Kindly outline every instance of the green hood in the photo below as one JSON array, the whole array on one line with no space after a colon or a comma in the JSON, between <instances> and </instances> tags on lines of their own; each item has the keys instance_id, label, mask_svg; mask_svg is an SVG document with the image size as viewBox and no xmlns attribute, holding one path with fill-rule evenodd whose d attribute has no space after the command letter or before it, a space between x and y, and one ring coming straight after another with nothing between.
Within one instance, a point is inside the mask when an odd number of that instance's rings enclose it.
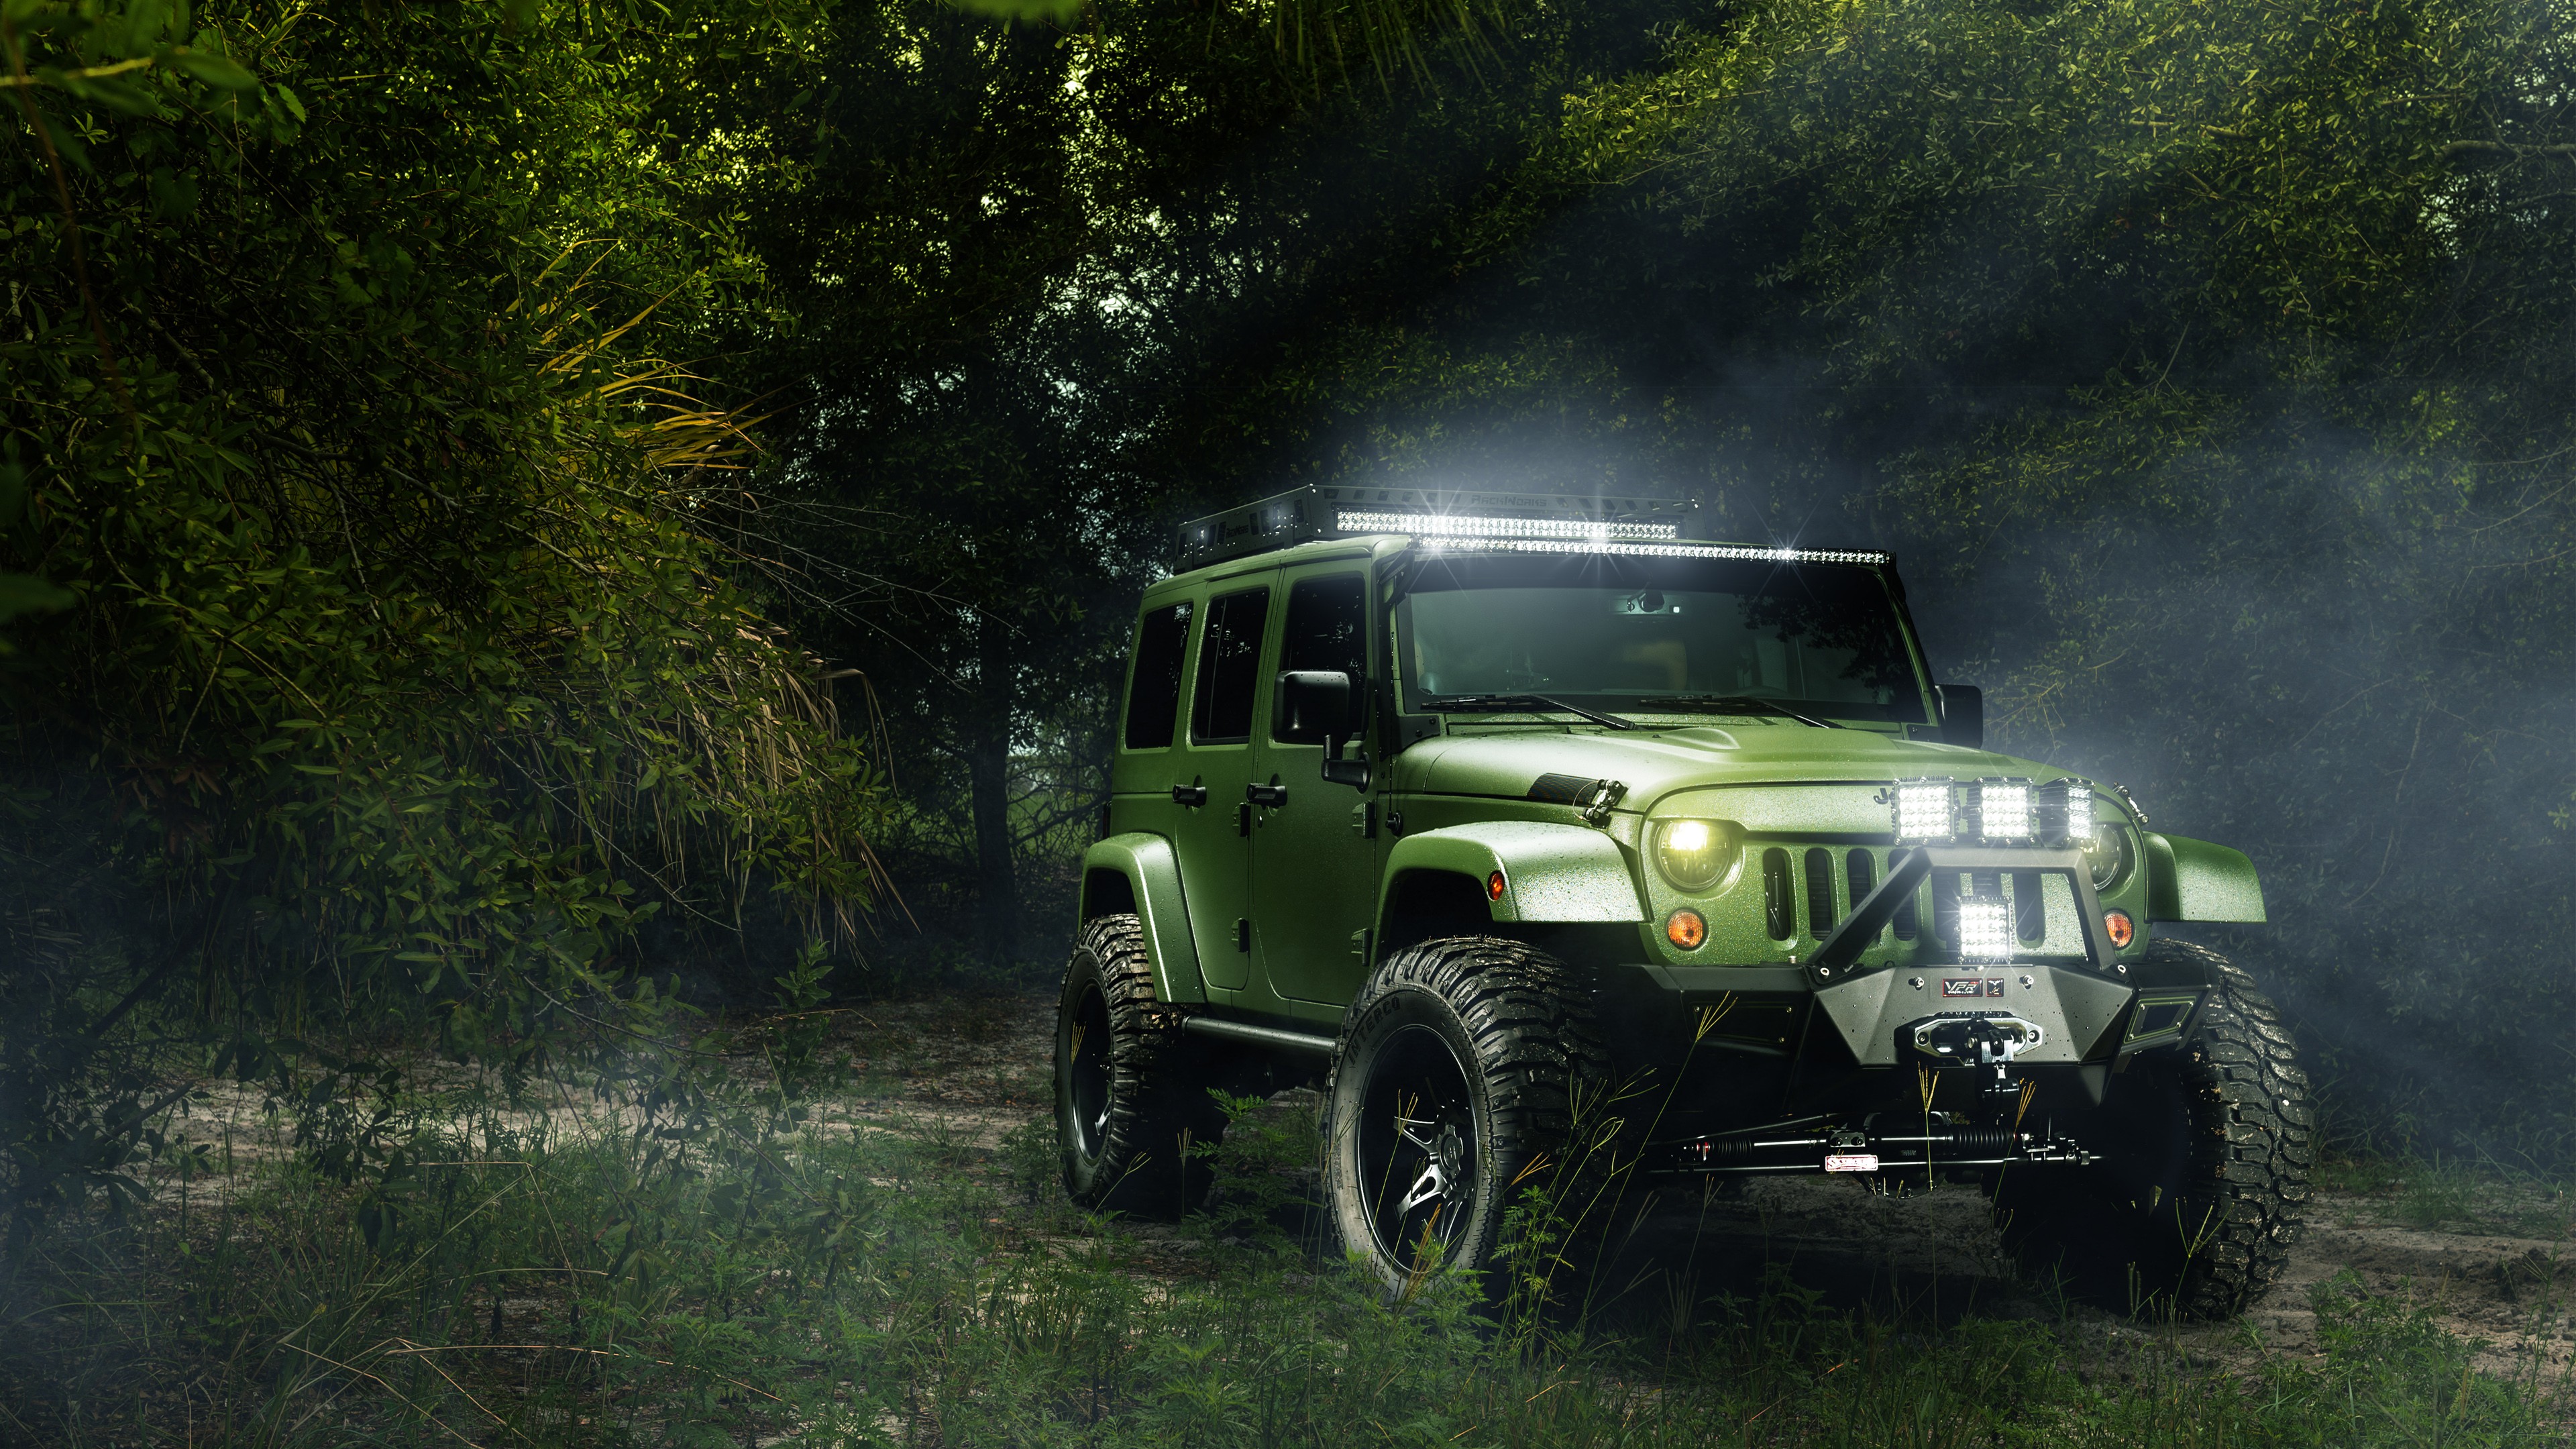
<instances>
[{"instance_id":1,"label":"green hood","mask_svg":"<svg viewBox=\"0 0 2576 1449\"><path fill-rule=\"evenodd\" d=\"M1394 789L1407 792L1523 799L1541 774L1613 779L1627 784L1621 811L1650 812L1661 799L1679 790L1784 783L1877 783L1924 776L1970 778L2005 775L2040 781L2057 778L2067 771L2014 757L1862 729L1820 729L1788 722L1618 732L1537 730L1456 734L1417 743L1394 760Z\"/></svg>"}]
</instances>

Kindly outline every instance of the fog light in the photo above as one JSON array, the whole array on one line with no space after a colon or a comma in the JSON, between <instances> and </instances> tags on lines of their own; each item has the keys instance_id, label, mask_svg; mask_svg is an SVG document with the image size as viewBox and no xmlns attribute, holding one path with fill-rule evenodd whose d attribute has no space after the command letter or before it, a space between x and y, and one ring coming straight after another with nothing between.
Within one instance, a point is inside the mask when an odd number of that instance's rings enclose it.
<instances>
[{"instance_id":1,"label":"fog light","mask_svg":"<svg viewBox=\"0 0 2576 1449\"><path fill-rule=\"evenodd\" d=\"M1996 896L1965 897L1958 902L1957 924L1959 952L1962 960L1969 962L2004 962L2009 960L2016 941L2010 905Z\"/></svg>"},{"instance_id":2,"label":"fog light","mask_svg":"<svg viewBox=\"0 0 2576 1449\"><path fill-rule=\"evenodd\" d=\"M1499 901L1505 893L1506 885L1504 874L1498 870L1489 874L1486 883L1486 889L1490 900Z\"/></svg>"},{"instance_id":3,"label":"fog light","mask_svg":"<svg viewBox=\"0 0 2576 1449\"><path fill-rule=\"evenodd\" d=\"M1665 927L1665 934L1672 945L1681 950L1695 950L1705 942L1707 935L1706 921L1698 912L1686 908L1674 911L1668 918Z\"/></svg>"},{"instance_id":4,"label":"fog light","mask_svg":"<svg viewBox=\"0 0 2576 1449\"><path fill-rule=\"evenodd\" d=\"M2134 926L2130 917L2123 911L2113 910L2105 914L2105 929L2109 940L2115 949L2126 949L2134 940Z\"/></svg>"}]
</instances>

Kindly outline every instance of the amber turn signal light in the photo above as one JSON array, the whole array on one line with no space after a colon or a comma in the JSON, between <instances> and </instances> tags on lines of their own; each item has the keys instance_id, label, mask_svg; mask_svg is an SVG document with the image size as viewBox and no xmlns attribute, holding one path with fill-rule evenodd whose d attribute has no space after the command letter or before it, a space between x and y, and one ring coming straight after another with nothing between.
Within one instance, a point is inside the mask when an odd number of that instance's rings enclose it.
<instances>
[{"instance_id":1,"label":"amber turn signal light","mask_svg":"<svg viewBox=\"0 0 2576 1449\"><path fill-rule=\"evenodd\" d=\"M1486 889L1490 900L1499 901L1505 893L1506 883L1503 873L1498 870L1489 874L1486 883Z\"/></svg>"},{"instance_id":2,"label":"amber turn signal light","mask_svg":"<svg viewBox=\"0 0 2576 1449\"><path fill-rule=\"evenodd\" d=\"M1698 912L1685 908L1674 911L1665 923L1665 934L1672 945L1683 950L1694 950L1703 944L1707 937L1706 921Z\"/></svg>"},{"instance_id":3,"label":"amber turn signal light","mask_svg":"<svg viewBox=\"0 0 2576 1449\"><path fill-rule=\"evenodd\" d=\"M2108 938L2115 949L2123 949L2129 946L2134 938L2134 926L2132 920L2125 912L2114 910L2105 913L2105 927Z\"/></svg>"}]
</instances>

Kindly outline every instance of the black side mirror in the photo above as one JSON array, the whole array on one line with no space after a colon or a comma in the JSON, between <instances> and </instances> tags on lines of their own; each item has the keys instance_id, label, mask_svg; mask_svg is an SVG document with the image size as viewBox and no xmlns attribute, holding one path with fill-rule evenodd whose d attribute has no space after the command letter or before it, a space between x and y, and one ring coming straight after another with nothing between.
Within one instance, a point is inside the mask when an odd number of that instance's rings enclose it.
<instances>
[{"instance_id":1,"label":"black side mirror","mask_svg":"<svg viewBox=\"0 0 2576 1449\"><path fill-rule=\"evenodd\" d=\"M1344 759L1344 744L1360 731L1363 697L1359 679L1344 671L1286 671L1277 676L1274 688L1273 738L1288 740L1312 740L1320 737L1327 748L1321 771L1323 780L1366 790L1371 779L1370 764L1365 755Z\"/></svg>"},{"instance_id":2,"label":"black side mirror","mask_svg":"<svg viewBox=\"0 0 2576 1449\"><path fill-rule=\"evenodd\" d=\"M1287 671L1277 676L1274 692L1273 738L1306 741L1352 733L1356 695L1351 674L1339 671Z\"/></svg>"},{"instance_id":3,"label":"black side mirror","mask_svg":"<svg viewBox=\"0 0 2576 1449\"><path fill-rule=\"evenodd\" d=\"M1984 713L1981 688L1975 686L1948 684L1934 687L1944 742L1972 749L1984 749Z\"/></svg>"}]
</instances>

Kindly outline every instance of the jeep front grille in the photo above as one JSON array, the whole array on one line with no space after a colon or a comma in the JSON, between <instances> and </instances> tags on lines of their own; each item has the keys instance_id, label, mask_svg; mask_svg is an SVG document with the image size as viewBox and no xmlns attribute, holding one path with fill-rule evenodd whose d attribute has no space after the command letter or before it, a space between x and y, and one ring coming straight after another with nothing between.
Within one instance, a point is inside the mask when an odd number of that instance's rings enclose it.
<instances>
[{"instance_id":1,"label":"jeep front grille","mask_svg":"<svg viewBox=\"0 0 2576 1449\"><path fill-rule=\"evenodd\" d=\"M1829 933L1838 918L1835 903L1834 861L1831 851L1820 848L1812 848L1804 854L1808 934L1820 940Z\"/></svg>"},{"instance_id":2,"label":"jeep front grille","mask_svg":"<svg viewBox=\"0 0 2576 1449\"><path fill-rule=\"evenodd\" d=\"M1796 920L1791 866L1788 854L1784 849L1774 847L1764 851L1762 861L1767 932L1774 940L1789 940L1796 934Z\"/></svg>"}]
</instances>

